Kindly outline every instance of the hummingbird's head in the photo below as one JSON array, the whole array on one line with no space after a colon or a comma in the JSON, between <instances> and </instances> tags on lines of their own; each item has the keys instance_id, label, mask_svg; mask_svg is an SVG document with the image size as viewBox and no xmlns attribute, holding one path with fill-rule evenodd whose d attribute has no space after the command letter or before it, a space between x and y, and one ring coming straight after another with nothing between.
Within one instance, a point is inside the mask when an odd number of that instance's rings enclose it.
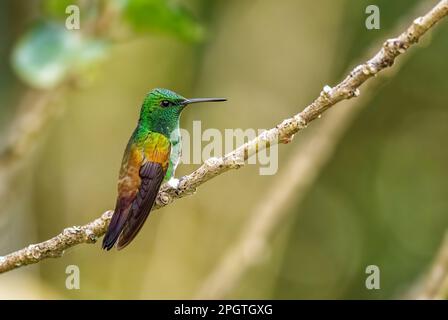
<instances>
[{"instance_id":1,"label":"hummingbird's head","mask_svg":"<svg viewBox=\"0 0 448 320\"><path fill-rule=\"evenodd\" d=\"M226 98L200 98L188 99L168 89L156 88L149 92L145 98L144 105L150 105L153 112L157 109L164 110L168 111L170 114L173 110L180 113L187 105L195 103L204 102L213 102L226 101Z\"/></svg>"},{"instance_id":2,"label":"hummingbird's head","mask_svg":"<svg viewBox=\"0 0 448 320\"><path fill-rule=\"evenodd\" d=\"M149 92L146 96L142 107L140 119L142 121L152 125L159 125L170 127L178 123L179 117L181 112L186 106L194 103L207 102L213 102L226 101L226 98L200 98L188 99L168 89L156 88Z\"/></svg>"},{"instance_id":3,"label":"hummingbird's head","mask_svg":"<svg viewBox=\"0 0 448 320\"><path fill-rule=\"evenodd\" d=\"M183 103L186 99L180 95L170 90L166 89L156 88L149 92L146 96L144 101L144 105L150 106L150 112L166 112L171 113L176 111L180 113L184 106Z\"/></svg>"}]
</instances>

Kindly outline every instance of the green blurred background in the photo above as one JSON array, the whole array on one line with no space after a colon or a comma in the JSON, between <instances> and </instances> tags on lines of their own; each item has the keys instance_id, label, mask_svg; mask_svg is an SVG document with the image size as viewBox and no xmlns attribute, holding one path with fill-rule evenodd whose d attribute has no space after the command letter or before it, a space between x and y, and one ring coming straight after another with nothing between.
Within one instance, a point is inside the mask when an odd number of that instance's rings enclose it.
<instances>
[{"instance_id":1,"label":"green blurred background","mask_svg":"<svg viewBox=\"0 0 448 320\"><path fill-rule=\"evenodd\" d=\"M0 199L0 256L49 238L68 226L86 224L115 204L117 175L124 147L136 122L143 97L153 87L167 87L186 96L226 96L230 101L218 107L197 107L184 113L180 125L190 131L193 120L202 120L202 128L269 128L299 111L316 97L324 85L334 85L354 66L368 57L369 48L378 48L396 27L413 21L417 0L373 1L335 0L196 0L174 1L155 0L101 1L0 1L0 146L5 144L14 118L28 109L18 107L29 90L58 96L53 103L57 114L25 155L26 159L5 186L8 196ZM339 142L337 148L301 202L290 196L286 217L273 232L264 255L223 298L346 299L386 299L399 297L411 290L430 265L448 225L448 152L443 143L448 134L447 88L448 24L445 20L417 49L413 48L395 73L373 80L377 85L372 96ZM197 193L152 214L136 241L124 251L103 252L99 244L78 246L67 251L64 256L0 275L0 298L155 299L196 297L204 282L226 252L240 237L240 233L252 210L270 196L266 192L278 176L260 176L256 164L228 173L206 183ZM290 144L279 148L279 174L295 149L309 136L320 133L317 122ZM63 31L66 4L75 3L81 6L81 30ZM381 290L365 289L365 268L373 263L381 269ZM381 11L381 30L367 30L365 7L370 4L377 4ZM73 264L80 267L81 290L67 290L65 268ZM41 71L54 59L62 75L51 83L44 82ZM70 32L77 33L82 41L74 40L74 47L52 47L53 41L72 41ZM176 175L185 175L198 165L181 165ZM39 36L54 39L41 45ZM84 52L94 52L87 58L79 59ZM324 117L332 117L332 109Z\"/></svg>"}]
</instances>

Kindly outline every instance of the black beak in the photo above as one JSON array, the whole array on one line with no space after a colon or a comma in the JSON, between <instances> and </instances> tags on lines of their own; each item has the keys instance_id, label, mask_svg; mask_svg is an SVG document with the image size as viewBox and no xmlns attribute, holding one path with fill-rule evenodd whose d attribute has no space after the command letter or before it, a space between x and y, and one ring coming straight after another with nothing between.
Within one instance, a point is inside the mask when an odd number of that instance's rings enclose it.
<instances>
[{"instance_id":1,"label":"black beak","mask_svg":"<svg viewBox=\"0 0 448 320\"><path fill-rule=\"evenodd\" d=\"M186 99L183 101L183 105L187 105L195 103L210 102L218 102L227 101L227 99L225 98L194 98L192 99Z\"/></svg>"}]
</instances>

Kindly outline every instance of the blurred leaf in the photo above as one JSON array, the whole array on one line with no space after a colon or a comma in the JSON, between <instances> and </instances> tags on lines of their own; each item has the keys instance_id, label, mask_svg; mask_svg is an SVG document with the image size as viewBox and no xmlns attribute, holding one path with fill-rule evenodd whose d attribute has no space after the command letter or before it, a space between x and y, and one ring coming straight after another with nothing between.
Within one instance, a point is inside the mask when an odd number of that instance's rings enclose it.
<instances>
[{"instance_id":1,"label":"blurred leaf","mask_svg":"<svg viewBox=\"0 0 448 320\"><path fill-rule=\"evenodd\" d=\"M67 30L62 24L46 23L37 26L24 35L19 41L14 49L12 57L13 68L21 79L31 86L43 89L48 89L57 85L69 75L83 70L86 66L95 62L104 56L107 46L105 42L100 40L93 40L85 39L79 31L75 30Z\"/></svg>"},{"instance_id":2,"label":"blurred leaf","mask_svg":"<svg viewBox=\"0 0 448 320\"><path fill-rule=\"evenodd\" d=\"M204 38L204 31L201 25L186 11L182 8L166 0L127 0L125 6L125 18L132 26L137 31L155 31L166 32L187 41L198 41Z\"/></svg>"}]
</instances>

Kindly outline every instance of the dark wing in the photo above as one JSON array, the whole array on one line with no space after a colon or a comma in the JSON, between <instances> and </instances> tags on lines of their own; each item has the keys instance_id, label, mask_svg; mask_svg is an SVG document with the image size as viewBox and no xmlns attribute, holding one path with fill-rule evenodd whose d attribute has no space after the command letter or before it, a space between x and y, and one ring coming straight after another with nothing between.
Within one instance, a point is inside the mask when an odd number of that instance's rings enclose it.
<instances>
[{"instance_id":1,"label":"dark wing","mask_svg":"<svg viewBox=\"0 0 448 320\"><path fill-rule=\"evenodd\" d=\"M133 240L140 230L149 214L156 199L157 194L166 172L160 163L152 162L147 162L142 166L140 171L141 183L139 191L131 205L129 217L124 225L123 229L118 239L117 249L121 249L128 245Z\"/></svg>"},{"instance_id":2,"label":"dark wing","mask_svg":"<svg viewBox=\"0 0 448 320\"><path fill-rule=\"evenodd\" d=\"M151 133L142 143L129 143L124 156L118 184L118 197L114 213L103 241L103 249L110 250L118 240L118 249L123 248L134 238L142 226L149 214L167 170L170 153L170 144L168 139L161 134Z\"/></svg>"},{"instance_id":3,"label":"dark wing","mask_svg":"<svg viewBox=\"0 0 448 320\"><path fill-rule=\"evenodd\" d=\"M130 212L130 208L132 203L133 197L128 196L126 197L118 197L113 216L109 225L106 233L103 239L102 248L108 250L110 250L115 244L125 224Z\"/></svg>"},{"instance_id":4,"label":"dark wing","mask_svg":"<svg viewBox=\"0 0 448 320\"><path fill-rule=\"evenodd\" d=\"M139 174L141 179L140 186L136 195L130 199L122 197L117 200L116 208L107 232L103 241L103 248L109 250L113 247L118 240L117 248L122 249L133 240L143 225L151 210L166 172L160 163L152 162L146 162L141 168Z\"/></svg>"}]
</instances>

